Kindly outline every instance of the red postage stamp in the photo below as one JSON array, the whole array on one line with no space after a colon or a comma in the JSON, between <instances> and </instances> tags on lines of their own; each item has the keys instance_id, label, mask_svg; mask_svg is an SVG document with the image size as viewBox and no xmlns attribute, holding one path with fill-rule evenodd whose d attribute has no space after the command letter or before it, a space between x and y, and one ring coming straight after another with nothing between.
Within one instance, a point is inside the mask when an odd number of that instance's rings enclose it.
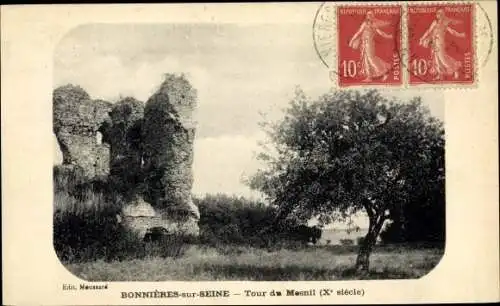
<instances>
[{"instance_id":1,"label":"red postage stamp","mask_svg":"<svg viewBox=\"0 0 500 306\"><path fill-rule=\"evenodd\" d=\"M352 6L337 7L338 65L337 69L339 86L372 85L402 85L401 55L400 51L401 45L401 17L402 9L400 5L386 6Z\"/></svg>"},{"instance_id":2,"label":"red postage stamp","mask_svg":"<svg viewBox=\"0 0 500 306\"><path fill-rule=\"evenodd\" d=\"M428 84L472 84L475 80L475 64L473 43L474 39L473 26L473 4L453 4L419 5L408 5L408 55L409 85Z\"/></svg>"}]
</instances>

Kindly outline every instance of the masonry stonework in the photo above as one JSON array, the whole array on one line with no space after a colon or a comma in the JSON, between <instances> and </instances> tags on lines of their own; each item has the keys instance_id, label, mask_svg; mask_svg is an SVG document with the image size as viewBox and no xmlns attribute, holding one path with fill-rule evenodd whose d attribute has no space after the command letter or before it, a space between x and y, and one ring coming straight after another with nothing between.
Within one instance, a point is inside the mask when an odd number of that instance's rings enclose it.
<instances>
[{"instance_id":1,"label":"masonry stonework","mask_svg":"<svg viewBox=\"0 0 500 306\"><path fill-rule=\"evenodd\" d=\"M63 164L76 166L81 168L85 176L91 179L97 176L103 176L109 174L109 145L101 140L106 139L107 129L109 118L109 114L112 104L102 100L92 100L86 92L79 86L67 85L55 89L53 93L53 129L60 147L63 157ZM100 134L101 139L97 138Z\"/></svg>"},{"instance_id":2,"label":"masonry stonework","mask_svg":"<svg viewBox=\"0 0 500 306\"><path fill-rule=\"evenodd\" d=\"M57 88L53 93L54 113L54 131L63 155L63 164L81 168L89 180L99 176L106 176L113 190L125 201L118 218L124 227L137 235L138 239L142 239L149 228L162 227L170 233L192 236L199 236L199 211L192 201L191 194L193 179L192 167L193 161L193 145L196 125L193 119L193 113L197 104L196 91L184 77L166 73L164 81L156 92L144 103L133 98L125 98L115 104L100 100L93 100L80 86L68 85Z\"/></svg>"},{"instance_id":3,"label":"masonry stonework","mask_svg":"<svg viewBox=\"0 0 500 306\"><path fill-rule=\"evenodd\" d=\"M192 203L191 192L193 181L192 167L193 161L193 145L195 133L195 123L193 119L193 113L197 103L196 91L183 76L177 76L168 74L158 90L146 103L144 115L143 140L144 148L144 169L146 192L146 201L150 201L164 219L168 219L177 224L190 235L198 235L198 230L197 222L200 218L198 208Z\"/></svg>"},{"instance_id":4,"label":"masonry stonework","mask_svg":"<svg viewBox=\"0 0 500 306\"><path fill-rule=\"evenodd\" d=\"M136 193L140 193L142 182L142 128L144 113L144 103L133 98L128 97L122 100L114 105L110 114L111 120L110 137L109 137L111 145L110 152L110 180L115 190L127 199Z\"/></svg>"}]
</instances>

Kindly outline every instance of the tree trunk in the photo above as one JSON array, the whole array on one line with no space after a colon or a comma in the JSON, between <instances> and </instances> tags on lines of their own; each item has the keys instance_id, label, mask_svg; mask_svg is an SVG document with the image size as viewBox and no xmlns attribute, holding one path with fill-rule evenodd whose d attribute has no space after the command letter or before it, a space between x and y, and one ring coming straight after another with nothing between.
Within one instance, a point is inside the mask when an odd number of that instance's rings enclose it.
<instances>
[{"instance_id":1,"label":"tree trunk","mask_svg":"<svg viewBox=\"0 0 500 306\"><path fill-rule=\"evenodd\" d=\"M372 231L369 230L369 231L363 240L360 246L356 262L356 272L359 274L364 275L368 273L369 269L369 258L376 240L376 238L374 239Z\"/></svg>"},{"instance_id":2,"label":"tree trunk","mask_svg":"<svg viewBox=\"0 0 500 306\"><path fill-rule=\"evenodd\" d=\"M360 246L355 266L356 272L359 276L366 276L369 271L369 258L374 246L375 246L377 237L380 231L385 220L384 217L379 217L375 218L369 218L369 228L368 232L362 242Z\"/></svg>"}]
</instances>

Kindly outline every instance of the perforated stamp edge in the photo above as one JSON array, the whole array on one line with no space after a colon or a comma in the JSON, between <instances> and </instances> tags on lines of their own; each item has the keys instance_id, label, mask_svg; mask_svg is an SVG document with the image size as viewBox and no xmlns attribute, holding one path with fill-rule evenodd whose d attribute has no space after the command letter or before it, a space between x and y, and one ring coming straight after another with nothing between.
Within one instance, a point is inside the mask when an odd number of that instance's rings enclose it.
<instances>
[{"instance_id":1,"label":"perforated stamp edge","mask_svg":"<svg viewBox=\"0 0 500 306\"><path fill-rule=\"evenodd\" d=\"M319 58L328 69L328 76L333 86L337 90L381 88L393 90L420 89L438 90L449 89L475 89L479 87L480 73L481 68L486 65L492 52L495 42L493 38L493 28L491 20L479 1L432 1L412 2L390 1L392 2L376 3L370 2L366 3L360 2L354 2L347 4L338 4L330 2L326 2L322 3L316 12L313 23L313 41L315 50ZM472 43L474 63L474 80L471 84L449 83L435 83L409 84L409 71L407 67L409 47L408 42L408 6L422 6L441 5L445 6L454 5L473 5L472 32ZM337 10L340 7L350 7L355 6L370 7L381 7L400 5L402 9L401 16L401 47L402 85L376 84L368 84L350 85L346 87L340 86L335 64L338 63ZM331 41L327 44L330 45L327 55L322 55L316 35L319 26L318 18L327 5L330 11L330 24L322 27L331 30ZM478 19L485 24L488 34L481 34L489 36L487 52L483 60L479 57L478 52L479 31L478 30ZM487 39L485 36L480 39Z\"/></svg>"}]
</instances>

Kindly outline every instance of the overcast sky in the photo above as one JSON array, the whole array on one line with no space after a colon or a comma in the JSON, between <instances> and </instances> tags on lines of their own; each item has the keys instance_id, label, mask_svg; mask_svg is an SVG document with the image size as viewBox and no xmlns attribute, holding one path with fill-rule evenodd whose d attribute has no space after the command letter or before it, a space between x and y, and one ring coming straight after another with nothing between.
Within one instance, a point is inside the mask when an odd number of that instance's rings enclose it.
<instances>
[{"instance_id":1,"label":"overcast sky","mask_svg":"<svg viewBox=\"0 0 500 306\"><path fill-rule=\"evenodd\" d=\"M200 194L220 192L248 196L256 196L241 181L242 176L253 173L260 166L254 157L259 148L256 142L264 137L257 123L262 119L258 112L265 112L270 119L277 119L293 95L295 86L300 85L310 97L314 97L328 91L331 86L327 70L318 58L313 46L310 24L279 24L241 26L233 24L213 25L206 24L148 25L96 25L80 26L70 32L56 47L54 61L54 87L70 83L82 86L94 99L99 98L114 102L121 96L132 96L145 102L161 82L163 73L185 73L198 92L199 106L196 115L198 125L194 151L194 193ZM436 91L408 91L397 90L389 93L404 99L420 95L436 117L443 118L443 101L441 93ZM55 163L62 161L54 139Z\"/></svg>"}]
</instances>

